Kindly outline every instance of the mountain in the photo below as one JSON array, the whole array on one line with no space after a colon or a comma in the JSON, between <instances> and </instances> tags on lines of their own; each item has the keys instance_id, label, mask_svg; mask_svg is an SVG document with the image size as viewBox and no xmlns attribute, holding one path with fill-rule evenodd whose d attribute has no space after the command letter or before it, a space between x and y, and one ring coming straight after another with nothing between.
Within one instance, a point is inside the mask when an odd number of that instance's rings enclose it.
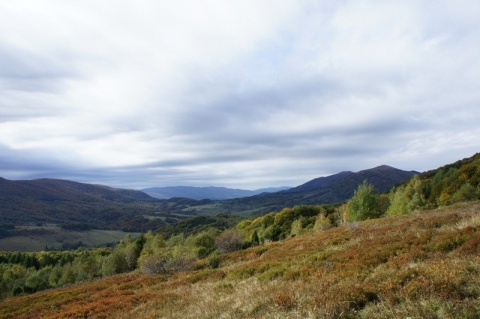
<instances>
[{"instance_id":1,"label":"mountain","mask_svg":"<svg viewBox=\"0 0 480 319\"><path fill-rule=\"evenodd\" d=\"M254 190L235 189L222 187L202 187L180 186L175 186L171 187L155 187L142 189L143 192L153 197L161 199L168 199L178 197L200 200L204 199L221 200L251 196L257 195L263 193L271 193L289 189L291 187L277 187L265 188Z\"/></svg>"},{"instance_id":2,"label":"mountain","mask_svg":"<svg viewBox=\"0 0 480 319\"><path fill-rule=\"evenodd\" d=\"M415 175L417 171L405 171L384 165L373 168L360 171L356 173L348 171L325 177L316 178L303 184L293 188L274 193L263 193L258 195L240 198L230 199L216 202L200 203L190 202L186 209L196 212L198 214L211 214L224 212L248 216L254 214L261 214L279 210L285 207L291 207L297 205L306 205L329 204L341 203L351 198L356 188L366 180L376 188L380 192L385 192ZM170 207L175 206L176 199L170 199Z\"/></svg>"},{"instance_id":3,"label":"mountain","mask_svg":"<svg viewBox=\"0 0 480 319\"><path fill-rule=\"evenodd\" d=\"M419 173L415 171L405 171L385 165L361 171L355 173L348 171L325 177L316 178L306 183L283 192L288 193L306 193L315 196L320 193L324 197L329 196L327 200L330 203L343 201L348 199L353 195L353 191L365 180L374 186L378 192L385 192L389 190L394 186L410 178L414 175Z\"/></svg>"},{"instance_id":4,"label":"mountain","mask_svg":"<svg viewBox=\"0 0 480 319\"><path fill-rule=\"evenodd\" d=\"M135 230L140 231L157 228L165 224L161 219L151 219L144 216L154 214L158 200L140 191L110 188L105 186L85 184L71 181L54 179L45 179L14 181L0 178L0 224L25 225L31 223L52 223L66 226L81 225L86 228Z\"/></svg>"},{"instance_id":5,"label":"mountain","mask_svg":"<svg viewBox=\"0 0 480 319\"><path fill-rule=\"evenodd\" d=\"M41 179L25 181L12 181L0 178L0 228L31 224L53 223L68 228L77 228L114 229L136 231L155 229L186 218L201 215L215 215L221 213L229 213L244 216L266 213L297 205L333 204L347 200L352 196L355 189L366 179L381 192L386 191L417 173L404 171L387 166L380 166L375 168L357 172L343 172L330 176L317 178L294 188L274 193L265 193L266 189L256 190L263 193L252 196L222 200L180 198L176 197L166 200L156 199L141 191L111 188L106 186L86 184L71 181L54 179ZM209 195L238 197L246 191L216 187L198 188L181 187L176 189L178 195L186 197L195 195L202 198Z\"/></svg>"},{"instance_id":6,"label":"mountain","mask_svg":"<svg viewBox=\"0 0 480 319\"><path fill-rule=\"evenodd\" d=\"M394 186L410 178L419 172L411 171L405 171L388 166L383 165L373 168L360 171L356 173L348 171L325 177L316 178L301 185L282 192L269 194L260 194L244 201L247 202L257 201L276 208L276 210L282 207L290 207L296 205L332 204L343 202L352 197L356 188L366 180L375 187L378 192L385 192L389 190ZM242 198L237 201L242 203Z\"/></svg>"}]
</instances>

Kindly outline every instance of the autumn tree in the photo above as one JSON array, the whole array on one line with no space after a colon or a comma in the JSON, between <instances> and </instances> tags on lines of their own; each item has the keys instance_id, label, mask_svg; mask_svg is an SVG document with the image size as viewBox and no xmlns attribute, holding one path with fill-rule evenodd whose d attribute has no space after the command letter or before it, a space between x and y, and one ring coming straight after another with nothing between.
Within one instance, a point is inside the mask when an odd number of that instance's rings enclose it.
<instances>
[{"instance_id":1,"label":"autumn tree","mask_svg":"<svg viewBox=\"0 0 480 319\"><path fill-rule=\"evenodd\" d=\"M348 218L346 219L349 221L356 221L369 219L373 218L377 218L381 216L379 201L379 195L375 188L365 180L355 191L353 196L347 203Z\"/></svg>"}]
</instances>

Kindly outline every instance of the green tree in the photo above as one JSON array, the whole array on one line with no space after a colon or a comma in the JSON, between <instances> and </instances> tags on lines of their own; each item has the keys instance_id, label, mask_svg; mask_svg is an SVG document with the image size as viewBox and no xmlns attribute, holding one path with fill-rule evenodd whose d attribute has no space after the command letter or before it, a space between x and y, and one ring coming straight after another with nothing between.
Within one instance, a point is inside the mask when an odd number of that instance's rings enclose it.
<instances>
[{"instance_id":1,"label":"green tree","mask_svg":"<svg viewBox=\"0 0 480 319\"><path fill-rule=\"evenodd\" d=\"M117 247L113 253L108 256L109 257L104 258L102 266L101 272L103 276L109 276L125 272L129 270L125 254L125 252Z\"/></svg>"},{"instance_id":2,"label":"green tree","mask_svg":"<svg viewBox=\"0 0 480 319\"><path fill-rule=\"evenodd\" d=\"M400 186L390 192L390 205L387 211L387 214L392 215L397 215L406 214L412 212L416 210L425 208L427 206L427 202L425 198L425 188L423 183L419 176L415 175L405 186Z\"/></svg>"},{"instance_id":3,"label":"green tree","mask_svg":"<svg viewBox=\"0 0 480 319\"><path fill-rule=\"evenodd\" d=\"M451 200L453 203L457 202L470 201L475 200L479 197L478 190L470 184L469 183L465 183L453 194Z\"/></svg>"},{"instance_id":4,"label":"green tree","mask_svg":"<svg viewBox=\"0 0 480 319\"><path fill-rule=\"evenodd\" d=\"M203 232L193 237L193 245L196 249L196 253L198 258L204 258L208 256L214 250L215 246L215 240L213 236L209 233L207 232Z\"/></svg>"},{"instance_id":5,"label":"green tree","mask_svg":"<svg viewBox=\"0 0 480 319\"><path fill-rule=\"evenodd\" d=\"M321 213L315 218L315 222L313 228L316 231L323 231L333 227L332 222L332 221L323 214Z\"/></svg>"},{"instance_id":6,"label":"green tree","mask_svg":"<svg viewBox=\"0 0 480 319\"><path fill-rule=\"evenodd\" d=\"M257 230L254 230L252 235L251 238L251 244L255 246L259 245L260 244L260 240L258 235Z\"/></svg>"},{"instance_id":7,"label":"green tree","mask_svg":"<svg viewBox=\"0 0 480 319\"><path fill-rule=\"evenodd\" d=\"M381 216L379 201L379 196L377 192L374 187L365 180L355 191L353 196L347 203L348 216L347 221L355 221L364 220L372 218L377 218Z\"/></svg>"},{"instance_id":8,"label":"green tree","mask_svg":"<svg viewBox=\"0 0 480 319\"><path fill-rule=\"evenodd\" d=\"M59 285L60 280L62 277L63 272L63 268L59 265L57 264L51 271L49 275L48 282L51 287L55 287Z\"/></svg>"},{"instance_id":9,"label":"green tree","mask_svg":"<svg viewBox=\"0 0 480 319\"><path fill-rule=\"evenodd\" d=\"M63 285L71 283L75 283L76 279L76 275L73 270L71 263L69 263L63 266L63 271L62 276L60 279L58 283L59 285Z\"/></svg>"},{"instance_id":10,"label":"green tree","mask_svg":"<svg viewBox=\"0 0 480 319\"><path fill-rule=\"evenodd\" d=\"M282 232L281 228L277 225L273 224L275 225L270 225L270 226L266 228L263 234L263 238L266 240L271 241L276 241L280 240L280 235L281 237Z\"/></svg>"},{"instance_id":11,"label":"green tree","mask_svg":"<svg viewBox=\"0 0 480 319\"><path fill-rule=\"evenodd\" d=\"M31 292L34 292L42 290L49 288L48 278L53 267L52 266L48 266L38 271L32 270L29 271L27 277L26 276L25 286L28 287Z\"/></svg>"}]
</instances>

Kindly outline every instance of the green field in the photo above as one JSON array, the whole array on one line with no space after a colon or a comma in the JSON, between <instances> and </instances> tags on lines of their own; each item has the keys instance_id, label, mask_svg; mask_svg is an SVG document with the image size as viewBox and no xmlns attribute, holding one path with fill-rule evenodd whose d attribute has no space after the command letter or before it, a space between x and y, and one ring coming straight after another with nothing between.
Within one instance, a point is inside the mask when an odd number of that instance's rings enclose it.
<instances>
[{"instance_id":1,"label":"green field","mask_svg":"<svg viewBox=\"0 0 480 319\"><path fill-rule=\"evenodd\" d=\"M16 228L24 231L22 235L9 237L0 239L0 251L38 251L45 250L48 246L48 249L61 249L65 245L74 245L81 242L86 246L92 247L110 244L114 244L125 237L129 233L123 231L115 230L100 230L74 231L64 230L55 225L48 225L44 226L22 226ZM130 233L132 236L136 236L140 233Z\"/></svg>"}]
</instances>

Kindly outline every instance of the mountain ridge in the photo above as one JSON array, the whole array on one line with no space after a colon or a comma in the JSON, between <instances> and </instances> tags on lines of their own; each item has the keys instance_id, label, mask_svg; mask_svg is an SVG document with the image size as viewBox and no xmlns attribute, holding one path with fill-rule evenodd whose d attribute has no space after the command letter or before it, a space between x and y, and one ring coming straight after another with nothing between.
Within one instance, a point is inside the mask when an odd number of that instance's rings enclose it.
<instances>
[{"instance_id":1,"label":"mountain ridge","mask_svg":"<svg viewBox=\"0 0 480 319\"><path fill-rule=\"evenodd\" d=\"M193 201L188 204L188 210L193 211L199 214L228 213L237 214L247 216L266 213L279 210L285 207L291 207L299 205L337 204L345 201L352 197L356 188L366 180L376 188L378 192L384 192L388 191L393 187L401 183L419 173L415 171L405 171L385 165L375 167L357 172L345 171L325 177L320 177L288 190L274 193L264 193L257 195L246 197L206 203L199 203L197 204ZM172 199L169 204L172 205Z\"/></svg>"},{"instance_id":2,"label":"mountain ridge","mask_svg":"<svg viewBox=\"0 0 480 319\"><path fill-rule=\"evenodd\" d=\"M408 172L385 165L355 173L347 171L325 177L317 178L291 189L272 193L263 193L252 196L221 200L178 198L163 200L155 198L141 191L113 188L107 186L88 184L65 180L45 178L41 179L13 181L0 178L0 224L9 225L22 225L34 223L51 223L61 225L76 223L85 224L92 228L142 231L158 228L193 216L212 215L223 213L247 216L266 213L297 205L335 204L347 200L352 196L355 189L366 179L380 192L386 191L414 175L414 171Z\"/></svg>"},{"instance_id":3,"label":"mountain ridge","mask_svg":"<svg viewBox=\"0 0 480 319\"><path fill-rule=\"evenodd\" d=\"M67 180L53 179L41 179L13 181L2 178L0 182L0 223L6 224L53 223L62 225L72 223L83 223L99 229L121 229L146 230L164 225L162 220L149 220L143 216L153 214L158 200L140 191L117 189L106 186L81 183Z\"/></svg>"}]
</instances>

